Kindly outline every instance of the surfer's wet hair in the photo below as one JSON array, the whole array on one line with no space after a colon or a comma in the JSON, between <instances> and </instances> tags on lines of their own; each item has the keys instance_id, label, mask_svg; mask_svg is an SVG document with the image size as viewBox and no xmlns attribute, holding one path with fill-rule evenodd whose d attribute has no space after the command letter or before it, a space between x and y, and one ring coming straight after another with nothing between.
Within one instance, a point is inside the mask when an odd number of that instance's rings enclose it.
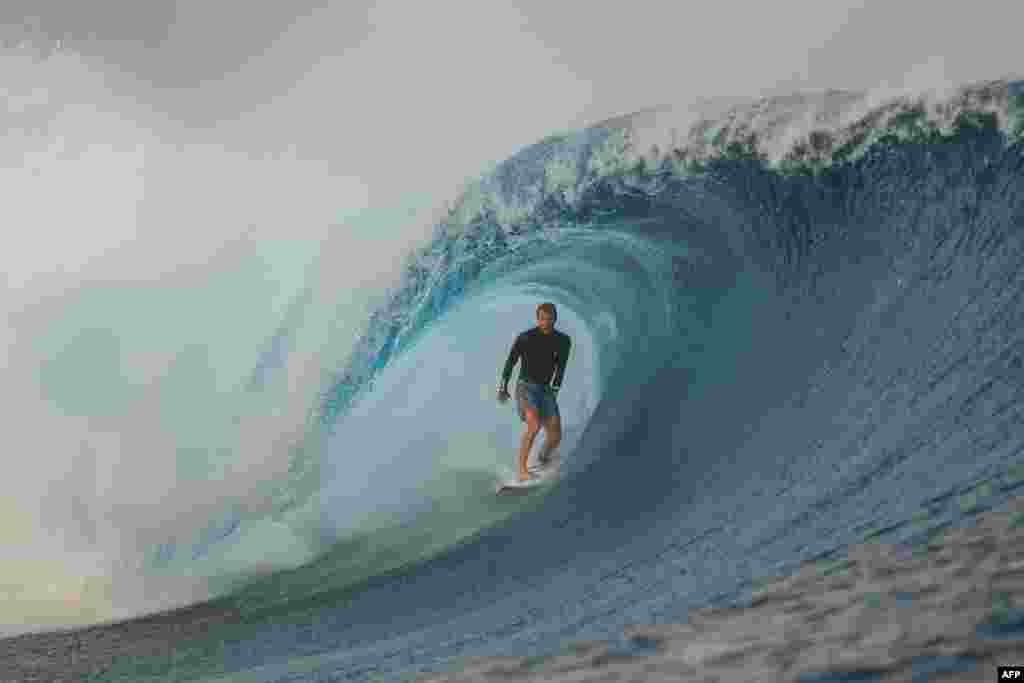
<instances>
[{"instance_id":1,"label":"surfer's wet hair","mask_svg":"<svg viewBox=\"0 0 1024 683\"><path fill-rule=\"evenodd\" d=\"M554 304L549 302L539 304L537 308L536 315L539 317L542 310L552 316L553 321L557 320L557 312L556 308Z\"/></svg>"}]
</instances>

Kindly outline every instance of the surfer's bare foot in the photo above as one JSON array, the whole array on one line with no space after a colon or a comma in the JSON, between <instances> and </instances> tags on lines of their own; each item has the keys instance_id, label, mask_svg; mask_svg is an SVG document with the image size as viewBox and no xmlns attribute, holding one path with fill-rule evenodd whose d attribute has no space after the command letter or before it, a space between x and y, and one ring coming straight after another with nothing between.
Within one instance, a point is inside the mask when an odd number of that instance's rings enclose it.
<instances>
[{"instance_id":1,"label":"surfer's bare foot","mask_svg":"<svg viewBox=\"0 0 1024 683\"><path fill-rule=\"evenodd\" d=\"M519 473L519 480L520 482L524 482L528 480L530 475L529 474L529 473L524 471Z\"/></svg>"}]
</instances>

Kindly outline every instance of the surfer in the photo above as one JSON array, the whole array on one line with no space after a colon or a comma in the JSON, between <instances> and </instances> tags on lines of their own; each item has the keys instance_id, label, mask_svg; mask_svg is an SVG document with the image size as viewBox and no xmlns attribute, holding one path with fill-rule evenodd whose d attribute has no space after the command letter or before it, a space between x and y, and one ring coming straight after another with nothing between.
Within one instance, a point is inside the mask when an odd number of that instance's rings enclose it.
<instances>
[{"instance_id":1,"label":"surfer","mask_svg":"<svg viewBox=\"0 0 1024 683\"><path fill-rule=\"evenodd\" d=\"M517 335L504 367L498 393L498 402L505 403L510 397L508 386L516 362L522 360L516 391L519 416L527 426L521 439L518 464L519 482L529 479L527 460L536 435L543 426L545 439L538 457L541 466L547 465L555 448L559 445L561 438L560 415L556 399L562 383L571 345L571 337L554 329L558 311L553 303L541 303L536 310L537 326Z\"/></svg>"}]
</instances>

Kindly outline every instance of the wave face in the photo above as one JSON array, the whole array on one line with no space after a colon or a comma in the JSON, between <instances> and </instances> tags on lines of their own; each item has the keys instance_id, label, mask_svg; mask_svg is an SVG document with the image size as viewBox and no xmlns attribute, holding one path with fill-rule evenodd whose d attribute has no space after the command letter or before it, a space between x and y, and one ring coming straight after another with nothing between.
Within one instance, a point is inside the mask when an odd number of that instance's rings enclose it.
<instances>
[{"instance_id":1,"label":"wave face","mask_svg":"<svg viewBox=\"0 0 1024 683\"><path fill-rule=\"evenodd\" d=\"M267 625L268 652L293 653L305 636L282 615L314 611L322 650L344 648L331 662L353 674L430 668L454 655L541 652L567 638L609 638L628 622L682 621L690 605L741 604L751 578L794 570L804 560L830 556L871 529L894 529L922 509L946 525L960 513L940 503L1004 471L1024 454L1024 82L992 81L931 98L905 96L882 102L847 92L752 102L709 119L666 125L666 112L653 110L533 144L463 193L428 245L410 257L401 283L371 320L351 359L320 398L315 421L321 440L293 463L296 480L317 481L324 554L311 565L251 583L225 599ZM565 428L562 480L537 495L510 501L493 497L494 480L512 469L520 426L512 408L493 401L497 377L514 334L532 325L534 305L553 300L575 345L560 400ZM231 669L255 664L248 659L217 659ZM983 504L996 507L1007 493L996 490ZM671 138L648 153L647 141Z\"/></svg>"}]
</instances>

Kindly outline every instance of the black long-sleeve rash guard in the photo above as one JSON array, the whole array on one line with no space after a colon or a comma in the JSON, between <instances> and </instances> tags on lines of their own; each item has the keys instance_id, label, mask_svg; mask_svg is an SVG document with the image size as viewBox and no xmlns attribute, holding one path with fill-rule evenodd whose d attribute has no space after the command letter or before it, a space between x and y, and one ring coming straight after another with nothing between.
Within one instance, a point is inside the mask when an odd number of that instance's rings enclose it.
<instances>
[{"instance_id":1,"label":"black long-sleeve rash guard","mask_svg":"<svg viewBox=\"0 0 1024 683\"><path fill-rule=\"evenodd\" d=\"M534 327L518 335L511 349L502 374L502 387L506 389L517 360L522 360L520 380L543 385L552 384L556 389L561 386L571 347L571 340L569 336L556 330L546 334L541 331L539 327Z\"/></svg>"}]
</instances>

